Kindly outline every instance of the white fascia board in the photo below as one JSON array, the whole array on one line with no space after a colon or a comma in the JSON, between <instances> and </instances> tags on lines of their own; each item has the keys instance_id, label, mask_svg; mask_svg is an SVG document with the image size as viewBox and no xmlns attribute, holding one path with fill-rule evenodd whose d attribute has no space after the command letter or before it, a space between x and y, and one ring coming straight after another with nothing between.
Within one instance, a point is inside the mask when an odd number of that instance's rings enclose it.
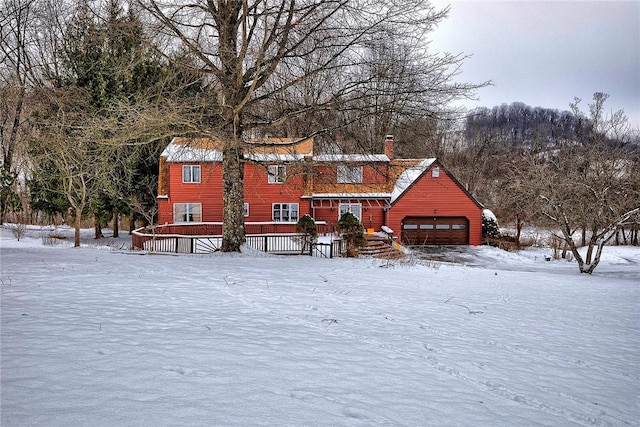
<instances>
[{"instance_id":1,"label":"white fascia board","mask_svg":"<svg viewBox=\"0 0 640 427\"><path fill-rule=\"evenodd\" d=\"M326 154L322 155L313 156L313 160L319 162L389 162L389 158L383 154Z\"/></svg>"},{"instance_id":2,"label":"white fascia board","mask_svg":"<svg viewBox=\"0 0 640 427\"><path fill-rule=\"evenodd\" d=\"M313 193L312 196L313 199L387 199L391 197L391 193Z\"/></svg>"},{"instance_id":3,"label":"white fascia board","mask_svg":"<svg viewBox=\"0 0 640 427\"><path fill-rule=\"evenodd\" d=\"M245 158L252 161L261 162L290 162L299 161L303 160L305 156L301 154L283 154L255 153L250 153L245 155Z\"/></svg>"}]
</instances>

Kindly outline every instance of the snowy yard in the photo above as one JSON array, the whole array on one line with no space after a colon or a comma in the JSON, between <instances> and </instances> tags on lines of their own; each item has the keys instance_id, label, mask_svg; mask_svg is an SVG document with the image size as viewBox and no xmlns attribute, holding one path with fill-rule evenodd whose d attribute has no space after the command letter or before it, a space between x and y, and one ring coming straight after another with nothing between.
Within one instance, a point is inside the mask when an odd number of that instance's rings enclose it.
<instances>
[{"instance_id":1,"label":"snowy yard","mask_svg":"<svg viewBox=\"0 0 640 427\"><path fill-rule=\"evenodd\" d=\"M543 261L549 251L537 250L514 254L487 247L468 248L462 263L454 264L413 259L391 263L368 259L323 259L299 256L287 257L261 254L165 255L139 254L95 245L74 249L66 243L47 247L35 229L19 242L5 227L1 231L1 426L14 426L514 426L640 426L640 248L606 247L602 263L592 276L580 275L576 266L563 261Z\"/></svg>"}]
</instances>

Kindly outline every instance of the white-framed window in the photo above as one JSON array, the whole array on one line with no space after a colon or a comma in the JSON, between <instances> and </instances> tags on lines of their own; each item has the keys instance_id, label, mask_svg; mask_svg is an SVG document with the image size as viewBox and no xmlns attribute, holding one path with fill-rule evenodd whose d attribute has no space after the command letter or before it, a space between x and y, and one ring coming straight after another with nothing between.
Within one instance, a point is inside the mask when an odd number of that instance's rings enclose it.
<instances>
[{"instance_id":1,"label":"white-framed window","mask_svg":"<svg viewBox=\"0 0 640 427\"><path fill-rule=\"evenodd\" d=\"M363 183L363 166L356 166L339 165L337 168L337 183Z\"/></svg>"},{"instance_id":2,"label":"white-framed window","mask_svg":"<svg viewBox=\"0 0 640 427\"><path fill-rule=\"evenodd\" d=\"M299 203L272 203L272 217L274 222L297 222L299 218Z\"/></svg>"},{"instance_id":3,"label":"white-framed window","mask_svg":"<svg viewBox=\"0 0 640 427\"><path fill-rule=\"evenodd\" d=\"M440 176L440 171L439 167L435 166L437 167L432 168L432 177L436 178Z\"/></svg>"},{"instance_id":4,"label":"white-framed window","mask_svg":"<svg viewBox=\"0 0 640 427\"><path fill-rule=\"evenodd\" d=\"M344 212L349 212L353 214L358 220L362 221L362 207L361 203L340 203L338 211L338 221Z\"/></svg>"},{"instance_id":5,"label":"white-framed window","mask_svg":"<svg viewBox=\"0 0 640 427\"><path fill-rule=\"evenodd\" d=\"M174 203L174 223L202 222L202 205L199 203Z\"/></svg>"},{"instance_id":6,"label":"white-framed window","mask_svg":"<svg viewBox=\"0 0 640 427\"><path fill-rule=\"evenodd\" d=\"M249 203L245 202L244 201L243 208L243 213L244 217L248 217L249 215Z\"/></svg>"},{"instance_id":7,"label":"white-framed window","mask_svg":"<svg viewBox=\"0 0 640 427\"><path fill-rule=\"evenodd\" d=\"M200 183L201 178L200 177L200 165L183 165L182 170L182 183Z\"/></svg>"},{"instance_id":8,"label":"white-framed window","mask_svg":"<svg viewBox=\"0 0 640 427\"><path fill-rule=\"evenodd\" d=\"M286 165L267 165L268 179L268 183L284 183L286 178Z\"/></svg>"}]
</instances>

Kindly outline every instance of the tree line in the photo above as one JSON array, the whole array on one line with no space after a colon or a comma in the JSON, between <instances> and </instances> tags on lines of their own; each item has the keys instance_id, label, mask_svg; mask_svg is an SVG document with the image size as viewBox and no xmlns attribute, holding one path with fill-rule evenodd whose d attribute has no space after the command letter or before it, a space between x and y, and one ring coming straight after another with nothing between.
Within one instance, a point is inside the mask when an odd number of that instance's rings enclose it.
<instances>
[{"instance_id":1,"label":"tree line","mask_svg":"<svg viewBox=\"0 0 640 427\"><path fill-rule=\"evenodd\" d=\"M570 111L559 112L555 110L530 107L520 103L472 111L467 118L463 135L464 147L445 154L446 161L477 198L493 210L503 222L512 224L515 231L512 237L516 245L520 244L522 228L527 225L554 230L557 243L576 260L582 272L591 273L598 265L604 245L613 240L623 243L637 245L640 220L640 143L638 132L630 127L623 110L608 114L606 108L607 93L595 92L586 112L582 109L582 101L576 98L569 105ZM586 254L577 250L582 246L587 247Z\"/></svg>"}]
</instances>

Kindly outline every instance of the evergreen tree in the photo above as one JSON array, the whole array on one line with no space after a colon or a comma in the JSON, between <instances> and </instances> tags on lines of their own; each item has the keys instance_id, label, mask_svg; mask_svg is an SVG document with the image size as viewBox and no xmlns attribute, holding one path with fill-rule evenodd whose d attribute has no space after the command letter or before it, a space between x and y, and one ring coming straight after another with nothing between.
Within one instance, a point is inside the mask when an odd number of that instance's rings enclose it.
<instances>
[{"instance_id":1,"label":"evergreen tree","mask_svg":"<svg viewBox=\"0 0 640 427\"><path fill-rule=\"evenodd\" d=\"M364 235L364 228L363 226L356 216L349 212L344 212L336 225L336 230L342 237L345 241L347 246L347 256L354 257L358 255L359 248L367 244Z\"/></svg>"}]
</instances>

